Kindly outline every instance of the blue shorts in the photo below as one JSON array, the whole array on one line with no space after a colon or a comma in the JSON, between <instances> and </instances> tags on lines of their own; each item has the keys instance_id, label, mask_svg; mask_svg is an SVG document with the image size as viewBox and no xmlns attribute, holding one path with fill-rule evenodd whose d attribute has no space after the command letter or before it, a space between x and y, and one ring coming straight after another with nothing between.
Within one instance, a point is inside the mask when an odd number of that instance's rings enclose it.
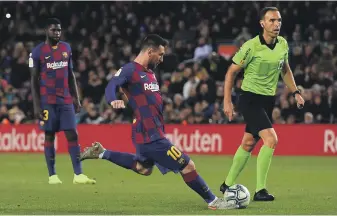
<instances>
[{"instance_id":1,"label":"blue shorts","mask_svg":"<svg viewBox=\"0 0 337 216\"><path fill-rule=\"evenodd\" d=\"M171 171L177 173L184 169L190 160L189 156L177 149L168 139L164 138L163 139L157 140L150 143L142 144L134 144L136 148L136 160L142 164L150 165L151 166L156 165L163 175Z\"/></svg>"},{"instance_id":2,"label":"blue shorts","mask_svg":"<svg viewBox=\"0 0 337 216\"><path fill-rule=\"evenodd\" d=\"M46 104L41 106L43 117L41 121L43 122L40 126L41 130L53 132L63 131L68 130L75 130L76 128L76 118L75 114L74 105L72 104Z\"/></svg>"}]
</instances>

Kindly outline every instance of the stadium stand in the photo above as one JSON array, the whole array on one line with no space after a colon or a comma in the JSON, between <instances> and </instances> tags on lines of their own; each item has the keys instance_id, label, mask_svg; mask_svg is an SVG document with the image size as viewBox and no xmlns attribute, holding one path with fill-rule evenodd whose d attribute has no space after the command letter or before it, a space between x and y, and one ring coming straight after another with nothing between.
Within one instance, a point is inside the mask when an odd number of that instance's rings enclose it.
<instances>
[{"instance_id":1,"label":"stadium stand","mask_svg":"<svg viewBox=\"0 0 337 216\"><path fill-rule=\"evenodd\" d=\"M23 2L0 2L0 14L3 20L0 24L0 52L1 64L0 87L0 123L5 124L20 124L36 122L32 114L32 98L30 90L30 76L28 66L28 55L36 44L44 40L43 22L47 17L56 16L62 21L63 31L62 39L70 43L72 47L74 64L82 99L83 108L78 117L78 124L96 124L129 123L132 117L130 109L113 111L106 103L103 96L105 87L108 81L123 64L134 59L139 49L140 40L148 33L157 33L170 40L170 46L164 59L164 63L156 70L165 103L165 119L166 123L189 124L228 124L229 122L220 110L223 97L223 82L227 68L231 62L230 58L233 53L220 51L220 47L238 47L247 40L259 33L258 12L262 7L272 4L267 2L203 2L140 2ZM275 5L279 8L283 17L282 35L288 40L290 47L290 61L297 84L301 87L306 103L305 108L298 111L294 100L280 81L277 102L273 112L273 122L279 124L310 123L337 123L337 48L336 44L337 8L336 2L306 2L305 7L297 2L279 2ZM240 88L242 72L236 80L233 96L234 100ZM242 123L242 117L238 113L232 123ZM11 18L4 19L6 13L11 13Z\"/></svg>"}]
</instances>

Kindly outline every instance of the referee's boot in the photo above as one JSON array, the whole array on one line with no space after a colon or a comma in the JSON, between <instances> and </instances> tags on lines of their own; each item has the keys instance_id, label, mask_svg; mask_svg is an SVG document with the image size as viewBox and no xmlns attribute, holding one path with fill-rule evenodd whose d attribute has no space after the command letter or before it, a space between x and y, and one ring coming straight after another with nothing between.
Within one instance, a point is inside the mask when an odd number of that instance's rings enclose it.
<instances>
[{"instance_id":1,"label":"referee's boot","mask_svg":"<svg viewBox=\"0 0 337 216\"><path fill-rule=\"evenodd\" d=\"M253 200L256 201L274 201L274 199L275 199L273 195L269 194L267 190L265 189L263 189L259 191L254 194L254 196Z\"/></svg>"},{"instance_id":2,"label":"referee's boot","mask_svg":"<svg viewBox=\"0 0 337 216\"><path fill-rule=\"evenodd\" d=\"M225 184L225 182L220 186L220 190L224 195L225 191L229 188L229 186Z\"/></svg>"}]
</instances>

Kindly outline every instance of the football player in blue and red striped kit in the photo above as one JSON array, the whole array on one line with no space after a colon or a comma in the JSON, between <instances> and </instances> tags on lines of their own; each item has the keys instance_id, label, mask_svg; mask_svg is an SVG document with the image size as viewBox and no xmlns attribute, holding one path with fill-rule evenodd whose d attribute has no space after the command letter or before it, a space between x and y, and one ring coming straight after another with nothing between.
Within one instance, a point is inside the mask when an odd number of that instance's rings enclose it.
<instances>
[{"instance_id":1,"label":"football player in blue and red striped kit","mask_svg":"<svg viewBox=\"0 0 337 216\"><path fill-rule=\"evenodd\" d=\"M223 199L216 197L211 191L201 176L198 175L194 163L189 156L178 149L165 137L165 133L163 115L163 104L161 95L157 81L154 73L151 69L155 68L163 59L165 48L169 43L158 35L148 35L143 41L141 47L141 51L134 61L127 64L122 67L109 82L106 88L106 100L114 109L125 108L124 101L128 100L128 105L133 109L134 117L132 128L132 140L136 150L136 155L108 150L107 150L98 142L93 143L92 147L87 147L81 155L81 160L90 159L104 159L142 175L149 176L152 172L153 167L155 164L164 175L169 171L173 171L181 174L183 179L187 185L204 199L210 209L234 209L240 207L229 203ZM125 92L124 100L118 100L116 96L116 88L120 92Z\"/></svg>"},{"instance_id":2,"label":"football player in blue and red striped kit","mask_svg":"<svg viewBox=\"0 0 337 216\"><path fill-rule=\"evenodd\" d=\"M75 76L73 72L72 59L72 52L69 44L60 40L61 32L61 24L59 20L55 18L49 18L46 24L46 41L41 43L34 48L30 54L29 61L29 65L31 72L31 86L33 99L34 113L35 117L38 118L41 129L45 131L44 151L49 174L49 184L61 184L62 182L57 175L55 169L55 151L54 142L56 132L64 131L68 144L68 148L73 166L74 174L73 184L93 184L97 182L82 173L80 157L80 147L78 143L78 135L76 129L75 108L78 113L81 107L76 82Z\"/></svg>"}]
</instances>

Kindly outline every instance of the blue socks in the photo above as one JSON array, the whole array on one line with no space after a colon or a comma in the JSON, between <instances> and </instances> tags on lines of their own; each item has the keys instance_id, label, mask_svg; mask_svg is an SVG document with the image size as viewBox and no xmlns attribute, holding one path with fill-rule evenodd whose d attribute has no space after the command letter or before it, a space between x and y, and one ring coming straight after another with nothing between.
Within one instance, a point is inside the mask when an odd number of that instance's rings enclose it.
<instances>
[{"instance_id":1,"label":"blue socks","mask_svg":"<svg viewBox=\"0 0 337 216\"><path fill-rule=\"evenodd\" d=\"M49 141L45 141L44 146L44 152L47 166L49 174L49 176L55 175L56 174L55 169L55 150L54 143Z\"/></svg>"},{"instance_id":2,"label":"blue socks","mask_svg":"<svg viewBox=\"0 0 337 216\"><path fill-rule=\"evenodd\" d=\"M188 186L202 197L207 203L211 203L216 197L211 191L205 182L198 174L196 171L197 170L195 170L191 172L186 174L182 174L182 176L185 182Z\"/></svg>"},{"instance_id":3,"label":"blue socks","mask_svg":"<svg viewBox=\"0 0 337 216\"><path fill-rule=\"evenodd\" d=\"M80 147L77 141L68 141L68 151L70 155L73 167L74 173L77 175L82 174L82 168L80 160L79 161L80 155Z\"/></svg>"},{"instance_id":4,"label":"blue socks","mask_svg":"<svg viewBox=\"0 0 337 216\"><path fill-rule=\"evenodd\" d=\"M102 158L103 159L107 160L117 165L127 169L134 169L136 164L135 158L134 160L135 155L127 153L111 151L109 150L105 150Z\"/></svg>"}]
</instances>

